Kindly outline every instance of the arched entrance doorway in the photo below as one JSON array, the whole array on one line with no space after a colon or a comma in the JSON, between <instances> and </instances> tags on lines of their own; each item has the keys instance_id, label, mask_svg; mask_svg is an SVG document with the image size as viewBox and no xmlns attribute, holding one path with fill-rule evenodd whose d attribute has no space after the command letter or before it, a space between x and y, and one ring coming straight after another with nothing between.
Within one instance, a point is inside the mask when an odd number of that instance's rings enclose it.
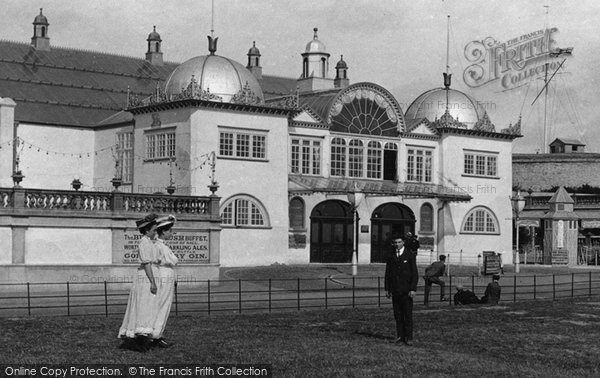
<instances>
[{"instance_id":1,"label":"arched entrance doorway","mask_svg":"<svg viewBox=\"0 0 600 378\"><path fill-rule=\"evenodd\" d=\"M373 211L371 219L371 262L385 262L387 249L389 246L391 235L396 234L404 235L408 232L415 233L415 217L413 211L405 205L398 203L387 203L379 206Z\"/></svg>"},{"instance_id":2,"label":"arched entrance doorway","mask_svg":"<svg viewBox=\"0 0 600 378\"><path fill-rule=\"evenodd\" d=\"M310 262L319 263L347 263L351 262L352 256L353 217L351 204L338 200L329 200L321 203L316 206L311 213L311 233L310 256Z\"/></svg>"}]
</instances>

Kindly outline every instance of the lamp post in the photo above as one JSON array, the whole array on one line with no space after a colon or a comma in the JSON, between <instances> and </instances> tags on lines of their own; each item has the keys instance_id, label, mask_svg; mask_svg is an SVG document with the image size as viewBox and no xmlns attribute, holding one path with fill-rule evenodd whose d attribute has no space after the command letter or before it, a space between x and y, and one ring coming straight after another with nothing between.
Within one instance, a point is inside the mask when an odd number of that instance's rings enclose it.
<instances>
[{"instance_id":1,"label":"lamp post","mask_svg":"<svg viewBox=\"0 0 600 378\"><path fill-rule=\"evenodd\" d=\"M353 216L353 231L354 229L353 238L352 266L352 275L355 276L357 275L357 262L358 258L357 253L358 245L357 241L358 237L358 221L357 210L359 205L363 198L364 194L360 192L358 187L356 183L354 183L354 187L347 194L348 200L352 206Z\"/></svg>"},{"instance_id":2,"label":"lamp post","mask_svg":"<svg viewBox=\"0 0 600 378\"><path fill-rule=\"evenodd\" d=\"M511 199L513 210L515 213L515 218L516 240L516 246L515 267L515 273L520 273L519 248L519 216L525 205L525 198L521 197L520 190L517 190L516 196L512 196Z\"/></svg>"}]
</instances>

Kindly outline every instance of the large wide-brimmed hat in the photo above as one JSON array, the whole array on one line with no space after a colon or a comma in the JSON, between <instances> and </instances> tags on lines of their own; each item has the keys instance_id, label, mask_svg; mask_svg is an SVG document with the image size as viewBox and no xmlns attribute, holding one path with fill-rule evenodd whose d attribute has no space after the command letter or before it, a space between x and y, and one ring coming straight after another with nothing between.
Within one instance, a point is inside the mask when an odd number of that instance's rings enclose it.
<instances>
[{"instance_id":1,"label":"large wide-brimmed hat","mask_svg":"<svg viewBox=\"0 0 600 378\"><path fill-rule=\"evenodd\" d=\"M171 215L169 215L156 219L157 225L157 229L163 229L168 227L172 227L176 221L176 220L175 216Z\"/></svg>"},{"instance_id":2,"label":"large wide-brimmed hat","mask_svg":"<svg viewBox=\"0 0 600 378\"><path fill-rule=\"evenodd\" d=\"M156 214L152 213L147 215L147 216L140 220L136 221L136 225L139 231L140 230L141 230L149 227L156 223L156 221L158 217Z\"/></svg>"}]
</instances>

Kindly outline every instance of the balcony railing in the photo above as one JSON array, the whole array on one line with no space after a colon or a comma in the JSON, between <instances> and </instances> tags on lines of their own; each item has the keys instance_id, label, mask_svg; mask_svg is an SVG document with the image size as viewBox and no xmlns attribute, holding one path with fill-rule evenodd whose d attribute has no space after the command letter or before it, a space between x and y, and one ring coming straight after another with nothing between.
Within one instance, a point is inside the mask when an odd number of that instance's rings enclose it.
<instances>
[{"instance_id":1,"label":"balcony railing","mask_svg":"<svg viewBox=\"0 0 600 378\"><path fill-rule=\"evenodd\" d=\"M149 194L114 192L77 191L46 189L10 188L0 188L0 213L29 212L41 212L49 214L62 214L83 213L101 215L109 215L113 213L150 213L148 212L182 214L212 218L219 218L219 196L188 196L160 194Z\"/></svg>"}]
</instances>

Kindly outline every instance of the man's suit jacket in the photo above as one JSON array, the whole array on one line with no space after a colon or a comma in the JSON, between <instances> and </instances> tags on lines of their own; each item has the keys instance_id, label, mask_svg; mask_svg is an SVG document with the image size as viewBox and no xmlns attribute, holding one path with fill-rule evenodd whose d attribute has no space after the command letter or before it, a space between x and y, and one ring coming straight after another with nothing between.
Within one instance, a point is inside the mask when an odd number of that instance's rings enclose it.
<instances>
[{"instance_id":1,"label":"man's suit jacket","mask_svg":"<svg viewBox=\"0 0 600 378\"><path fill-rule=\"evenodd\" d=\"M397 257L396 253L390 253L387 260L385 275L385 291L394 294L406 294L410 291L415 291L418 283L418 272L416 262L416 257L415 253L408 251L406 247L404 253L399 257Z\"/></svg>"}]
</instances>

